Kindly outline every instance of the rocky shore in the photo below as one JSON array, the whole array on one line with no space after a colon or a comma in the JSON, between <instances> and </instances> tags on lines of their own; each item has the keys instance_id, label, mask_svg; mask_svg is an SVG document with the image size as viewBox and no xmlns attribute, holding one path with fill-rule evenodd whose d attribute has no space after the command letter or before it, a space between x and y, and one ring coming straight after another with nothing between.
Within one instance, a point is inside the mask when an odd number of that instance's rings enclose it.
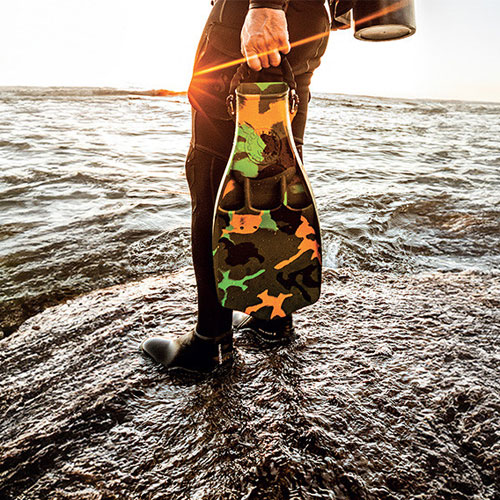
<instances>
[{"instance_id":1,"label":"rocky shore","mask_svg":"<svg viewBox=\"0 0 500 500\"><path fill-rule=\"evenodd\" d=\"M16 332L0 341L0 498L16 500L231 499L472 500L500 499L500 465L500 277L472 272L397 275L340 269L326 271L321 301L296 315L297 338L288 345L265 347L247 333L237 334L234 363L209 376L188 376L168 372L137 353L140 341L150 335L182 333L194 325L195 295L192 269L186 268L173 273L95 291L48 309L26 321Z\"/></svg>"}]
</instances>

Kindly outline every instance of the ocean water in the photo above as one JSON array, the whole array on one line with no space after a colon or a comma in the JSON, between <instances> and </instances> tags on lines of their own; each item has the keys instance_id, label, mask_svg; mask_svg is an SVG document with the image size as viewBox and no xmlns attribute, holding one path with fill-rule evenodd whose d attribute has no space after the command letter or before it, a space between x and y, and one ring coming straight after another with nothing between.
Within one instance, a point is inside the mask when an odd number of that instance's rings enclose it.
<instances>
[{"instance_id":1,"label":"ocean water","mask_svg":"<svg viewBox=\"0 0 500 500\"><path fill-rule=\"evenodd\" d=\"M190 109L186 96L156 97L112 89L0 87L0 333L9 334L26 318L66 297L148 275L174 270L190 263L190 201L183 165L190 134ZM304 160L318 203L322 225L325 267L408 273L431 269L450 271L469 269L496 273L500 266L500 104L379 98L342 95L316 94L311 101Z\"/></svg>"}]
</instances>

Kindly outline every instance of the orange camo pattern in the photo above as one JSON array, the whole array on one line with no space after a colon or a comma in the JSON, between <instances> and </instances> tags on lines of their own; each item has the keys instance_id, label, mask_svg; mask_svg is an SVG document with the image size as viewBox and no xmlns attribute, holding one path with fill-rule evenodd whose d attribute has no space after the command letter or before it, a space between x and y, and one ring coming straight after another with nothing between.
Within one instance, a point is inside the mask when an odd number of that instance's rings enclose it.
<instances>
[{"instance_id":1,"label":"orange camo pattern","mask_svg":"<svg viewBox=\"0 0 500 500\"><path fill-rule=\"evenodd\" d=\"M269 109L264 113L260 113L259 108L260 99L256 96L247 96L245 103L238 109L240 122L249 124L255 131L259 135L270 128L270 124L281 123L285 123L289 117L289 112L287 107L284 107L280 101L273 102L269 103Z\"/></svg>"},{"instance_id":2,"label":"orange camo pattern","mask_svg":"<svg viewBox=\"0 0 500 500\"><path fill-rule=\"evenodd\" d=\"M257 295L257 296L262 302L256 305L248 307L245 311L246 314L251 314L257 312L258 310L268 306L272 307L272 311L269 318L285 317L287 315L283 310L283 304L284 300L288 298L293 296L293 294L285 294L281 293L276 297L269 295L269 291L265 289L265 291Z\"/></svg>"},{"instance_id":3,"label":"orange camo pattern","mask_svg":"<svg viewBox=\"0 0 500 500\"><path fill-rule=\"evenodd\" d=\"M213 252L215 279L219 301L224 307L241 311L264 320L283 318L297 310L318 301L321 284L321 238L314 200L303 165L293 142L290 109L285 85L281 82L244 83L237 92L237 134L218 195L213 231ZM250 203L260 195L257 211ZM302 193L295 192L295 183L303 188ZM270 189L265 194L258 189ZM276 204L280 195L281 205Z\"/></svg>"},{"instance_id":4,"label":"orange camo pattern","mask_svg":"<svg viewBox=\"0 0 500 500\"><path fill-rule=\"evenodd\" d=\"M223 199L225 197L236 188L236 182L232 179L230 179L226 185L222 194Z\"/></svg>"},{"instance_id":5,"label":"orange camo pattern","mask_svg":"<svg viewBox=\"0 0 500 500\"><path fill-rule=\"evenodd\" d=\"M282 269L305 253L310 250L312 251L311 260L318 259L321 263L321 256L318 243L316 240L316 232L304 216L301 216L301 223L296 232L296 236L302 239L301 243L299 244L297 253L291 257L279 263L275 267L275 269ZM310 235L314 236L314 239L308 239L309 234Z\"/></svg>"},{"instance_id":6,"label":"orange camo pattern","mask_svg":"<svg viewBox=\"0 0 500 500\"><path fill-rule=\"evenodd\" d=\"M251 214L233 214L231 220L231 226L226 227L222 231L222 236L233 233L240 234L250 234L254 233L258 230L260 225L262 221L262 213L257 215Z\"/></svg>"}]
</instances>

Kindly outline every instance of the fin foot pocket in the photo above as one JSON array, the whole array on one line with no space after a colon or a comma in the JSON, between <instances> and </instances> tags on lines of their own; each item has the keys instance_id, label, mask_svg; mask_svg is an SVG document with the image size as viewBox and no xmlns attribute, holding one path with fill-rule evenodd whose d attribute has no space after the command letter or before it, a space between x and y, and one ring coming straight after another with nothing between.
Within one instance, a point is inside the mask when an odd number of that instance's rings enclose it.
<instances>
[{"instance_id":1,"label":"fin foot pocket","mask_svg":"<svg viewBox=\"0 0 500 500\"><path fill-rule=\"evenodd\" d=\"M287 315L286 317L273 320L262 320L240 312L233 312L233 327L236 331L251 330L261 340L267 343L279 343L292 340L295 336L295 332L292 315Z\"/></svg>"}]
</instances>

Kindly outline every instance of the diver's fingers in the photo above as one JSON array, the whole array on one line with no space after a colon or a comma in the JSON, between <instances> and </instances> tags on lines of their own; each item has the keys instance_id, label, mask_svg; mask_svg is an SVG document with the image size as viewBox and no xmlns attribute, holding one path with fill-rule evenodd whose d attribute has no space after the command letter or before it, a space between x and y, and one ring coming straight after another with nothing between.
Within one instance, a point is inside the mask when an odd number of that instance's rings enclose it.
<instances>
[{"instance_id":1,"label":"diver's fingers","mask_svg":"<svg viewBox=\"0 0 500 500\"><path fill-rule=\"evenodd\" d=\"M288 32L287 30L285 31L280 33L279 42L279 49L281 53L287 54L290 52L291 48L288 36Z\"/></svg>"},{"instance_id":2,"label":"diver's fingers","mask_svg":"<svg viewBox=\"0 0 500 500\"><path fill-rule=\"evenodd\" d=\"M259 57L256 52L255 52L251 50L245 52L244 56L245 55L247 62L248 66L254 71L259 71L263 68L262 67Z\"/></svg>"},{"instance_id":3,"label":"diver's fingers","mask_svg":"<svg viewBox=\"0 0 500 500\"><path fill-rule=\"evenodd\" d=\"M248 65L255 71L259 71L263 68L269 68L270 65L279 65L281 58L278 51L283 50L284 54L289 52L288 31L285 13L283 10L268 8L258 8L256 9L250 9L247 14L241 32L241 42L242 52L247 60ZM258 61L254 58L258 57Z\"/></svg>"},{"instance_id":4,"label":"diver's fingers","mask_svg":"<svg viewBox=\"0 0 500 500\"><path fill-rule=\"evenodd\" d=\"M281 61L281 57L278 51L277 50L273 50L268 56L269 61L272 66L279 66L279 65Z\"/></svg>"},{"instance_id":5,"label":"diver's fingers","mask_svg":"<svg viewBox=\"0 0 500 500\"><path fill-rule=\"evenodd\" d=\"M258 54L262 68L269 68L270 64L269 59L269 49L267 45L261 43L257 43Z\"/></svg>"}]
</instances>

